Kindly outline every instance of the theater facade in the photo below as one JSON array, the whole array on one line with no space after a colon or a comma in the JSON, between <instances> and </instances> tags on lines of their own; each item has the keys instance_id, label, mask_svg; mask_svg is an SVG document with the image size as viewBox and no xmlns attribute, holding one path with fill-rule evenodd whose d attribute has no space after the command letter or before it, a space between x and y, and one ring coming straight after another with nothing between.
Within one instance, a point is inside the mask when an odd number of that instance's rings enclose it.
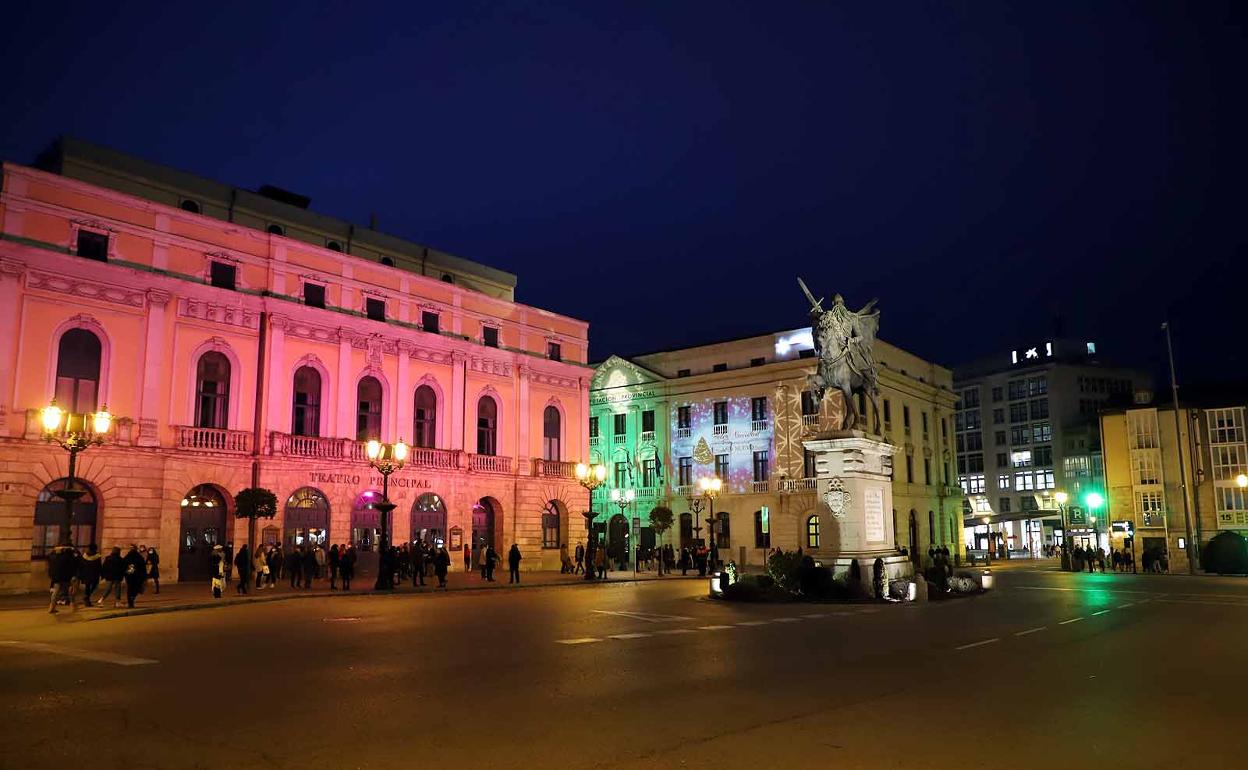
<instances>
[{"instance_id":1,"label":"theater facade","mask_svg":"<svg viewBox=\"0 0 1248 770\"><path fill-rule=\"evenodd\" d=\"M232 188L80 142L59 143L33 167L4 163L0 219L0 592L47 587L43 557L57 539L64 504L54 493L66 484L69 454L44 436L39 411L53 399L68 412L89 413L106 406L115 419L102 444L79 453L75 477L84 494L75 502L71 531L76 544L156 546L166 579L204 580L213 544L246 541L245 521L234 521L234 494L252 485L271 489L280 501L277 516L257 523L258 541L355 543L365 565L377 542L383 480L366 461L365 440L404 441L412 447L408 463L389 479L394 541L436 536L461 553L465 544L490 543L502 551L518 543L527 569L558 567L560 546L582 537L587 494L574 479L574 462L588 457L587 323L514 302L515 277L461 258L310 212L307 199L272 187L255 192Z\"/></svg>"}]
</instances>

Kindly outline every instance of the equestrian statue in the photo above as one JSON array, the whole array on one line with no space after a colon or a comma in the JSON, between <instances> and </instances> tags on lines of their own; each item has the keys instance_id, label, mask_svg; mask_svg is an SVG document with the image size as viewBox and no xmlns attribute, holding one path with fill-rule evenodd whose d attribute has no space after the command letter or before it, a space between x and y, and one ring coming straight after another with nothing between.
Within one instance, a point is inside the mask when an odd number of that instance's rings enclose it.
<instances>
[{"instance_id":1,"label":"equestrian statue","mask_svg":"<svg viewBox=\"0 0 1248 770\"><path fill-rule=\"evenodd\" d=\"M814 348L818 358L817 370L806 379L817 403L821 403L827 389L838 389L843 395L844 408L839 430L857 429L860 416L854 396L861 393L871 404L874 422L874 433L880 434L880 418L878 404L878 369L872 352L878 330L880 312L873 309L879 300L873 299L857 312L849 310L840 294L834 295L832 308L825 311L822 306L823 298L816 300L800 276L797 281L811 305L810 313Z\"/></svg>"}]
</instances>

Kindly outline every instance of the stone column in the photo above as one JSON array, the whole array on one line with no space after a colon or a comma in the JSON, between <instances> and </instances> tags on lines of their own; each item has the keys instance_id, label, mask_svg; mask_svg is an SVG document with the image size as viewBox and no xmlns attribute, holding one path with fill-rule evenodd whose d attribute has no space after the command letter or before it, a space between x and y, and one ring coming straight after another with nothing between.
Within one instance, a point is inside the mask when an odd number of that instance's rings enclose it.
<instances>
[{"instance_id":1,"label":"stone column","mask_svg":"<svg viewBox=\"0 0 1248 770\"><path fill-rule=\"evenodd\" d=\"M466 368L467 358L463 353L456 351L451 354L453 368L450 417L451 421L450 450L465 450L465 425L466 417L465 412L466 406L465 402Z\"/></svg>"},{"instance_id":2,"label":"stone column","mask_svg":"<svg viewBox=\"0 0 1248 770\"><path fill-rule=\"evenodd\" d=\"M290 433L292 427L290 421L290 404L293 385L293 376L286 371L284 355L284 342L287 317L280 315L271 315L269 326L270 347L268 352L267 395L266 415L262 415L262 441L266 440L271 431Z\"/></svg>"},{"instance_id":3,"label":"stone column","mask_svg":"<svg viewBox=\"0 0 1248 770\"><path fill-rule=\"evenodd\" d=\"M356 394L355 372L351 368L351 348L352 333L339 327L338 331L339 347L338 364L336 376L338 394L337 427L339 436L343 438L355 439L354 405Z\"/></svg>"},{"instance_id":4,"label":"stone column","mask_svg":"<svg viewBox=\"0 0 1248 770\"><path fill-rule=\"evenodd\" d=\"M149 289L146 293L148 310L144 323L143 367L142 372L142 390L136 442L138 446L155 447L160 446L159 425L159 408L162 402L162 386L161 377L168 359L168 352L165 345L166 308L171 298L171 293L158 289Z\"/></svg>"},{"instance_id":5,"label":"stone column","mask_svg":"<svg viewBox=\"0 0 1248 770\"><path fill-rule=\"evenodd\" d=\"M401 339L397 341L397 375L396 390L394 397L397 403L397 429L391 434L410 443L415 439L411 432L413 428L414 403L411 385L410 356L414 346L409 340Z\"/></svg>"},{"instance_id":6,"label":"stone column","mask_svg":"<svg viewBox=\"0 0 1248 770\"><path fill-rule=\"evenodd\" d=\"M517 459L517 467L521 474L527 474L531 455L530 434L531 421L529 412L530 386L529 378L531 373L530 367L524 364L520 364L515 368L519 382L516 414L517 428L514 434L516 438L516 446L515 455Z\"/></svg>"},{"instance_id":7,"label":"stone column","mask_svg":"<svg viewBox=\"0 0 1248 770\"><path fill-rule=\"evenodd\" d=\"M17 361L16 349L17 341L20 336L20 307L19 296L26 265L14 260L0 259L0 327L8 331L0 335L0 436L10 435L8 427L8 416L14 405L15 389L14 368Z\"/></svg>"}]
</instances>

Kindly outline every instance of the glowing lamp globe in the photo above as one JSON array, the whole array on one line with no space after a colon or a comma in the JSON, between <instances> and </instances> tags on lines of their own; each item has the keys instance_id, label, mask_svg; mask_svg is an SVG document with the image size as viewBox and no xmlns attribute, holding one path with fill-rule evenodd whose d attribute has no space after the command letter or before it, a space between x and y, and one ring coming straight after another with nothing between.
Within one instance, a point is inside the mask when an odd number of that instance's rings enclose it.
<instances>
[{"instance_id":1,"label":"glowing lamp globe","mask_svg":"<svg viewBox=\"0 0 1248 770\"><path fill-rule=\"evenodd\" d=\"M589 467L584 463L578 463L575 467L575 474L578 480L585 480L589 475Z\"/></svg>"},{"instance_id":2,"label":"glowing lamp globe","mask_svg":"<svg viewBox=\"0 0 1248 770\"><path fill-rule=\"evenodd\" d=\"M1056 501L1059 505L1065 505L1069 498L1067 494L1063 491L1057 491L1054 496Z\"/></svg>"},{"instance_id":3,"label":"glowing lamp globe","mask_svg":"<svg viewBox=\"0 0 1248 770\"><path fill-rule=\"evenodd\" d=\"M1104 503L1104 499L1102 495L1096 492L1089 492L1085 498L1085 502L1088 507L1093 510L1099 509Z\"/></svg>"},{"instance_id":4,"label":"glowing lamp globe","mask_svg":"<svg viewBox=\"0 0 1248 770\"><path fill-rule=\"evenodd\" d=\"M110 431L112 417L105 405L101 410L94 413L92 417L93 429L96 434L106 434Z\"/></svg>"},{"instance_id":5,"label":"glowing lamp globe","mask_svg":"<svg viewBox=\"0 0 1248 770\"><path fill-rule=\"evenodd\" d=\"M400 439L397 443L393 445L393 458L400 463L405 462L409 453L409 447Z\"/></svg>"},{"instance_id":6,"label":"glowing lamp globe","mask_svg":"<svg viewBox=\"0 0 1248 770\"><path fill-rule=\"evenodd\" d=\"M1248 475L1242 474L1236 475L1236 484L1241 488L1248 487Z\"/></svg>"},{"instance_id":7,"label":"glowing lamp globe","mask_svg":"<svg viewBox=\"0 0 1248 770\"><path fill-rule=\"evenodd\" d=\"M366 445L366 453L369 460L376 460L380 456L381 448L380 442L376 440L369 440Z\"/></svg>"},{"instance_id":8,"label":"glowing lamp globe","mask_svg":"<svg viewBox=\"0 0 1248 770\"><path fill-rule=\"evenodd\" d=\"M59 428L64 413L56 404L54 400L41 410L41 419L44 430L50 432L57 430Z\"/></svg>"}]
</instances>

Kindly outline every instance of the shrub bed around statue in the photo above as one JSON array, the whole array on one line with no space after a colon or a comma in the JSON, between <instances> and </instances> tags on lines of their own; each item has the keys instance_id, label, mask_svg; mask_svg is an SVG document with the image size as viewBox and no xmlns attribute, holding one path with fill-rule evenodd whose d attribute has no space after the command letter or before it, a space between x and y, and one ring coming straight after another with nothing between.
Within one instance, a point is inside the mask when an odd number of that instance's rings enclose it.
<instances>
[{"instance_id":1,"label":"shrub bed around statue","mask_svg":"<svg viewBox=\"0 0 1248 770\"><path fill-rule=\"evenodd\" d=\"M1248 574L1248 542L1236 532L1227 531L1220 533L1211 539L1201 553L1201 567L1206 572L1221 574Z\"/></svg>"},{"instance_id":2,"label":"shrub bed around statue","mask_svg":"<svg viewBox=\"0 0 1248 770\"><path fill-rule=\"evenodd\" d=\"M794 601L794 596L790 593L781 589L767 576L751 576L746 576L724 588L722 594L724 599L732 601L772 603Z\"/></svg>"}]
</instances>

